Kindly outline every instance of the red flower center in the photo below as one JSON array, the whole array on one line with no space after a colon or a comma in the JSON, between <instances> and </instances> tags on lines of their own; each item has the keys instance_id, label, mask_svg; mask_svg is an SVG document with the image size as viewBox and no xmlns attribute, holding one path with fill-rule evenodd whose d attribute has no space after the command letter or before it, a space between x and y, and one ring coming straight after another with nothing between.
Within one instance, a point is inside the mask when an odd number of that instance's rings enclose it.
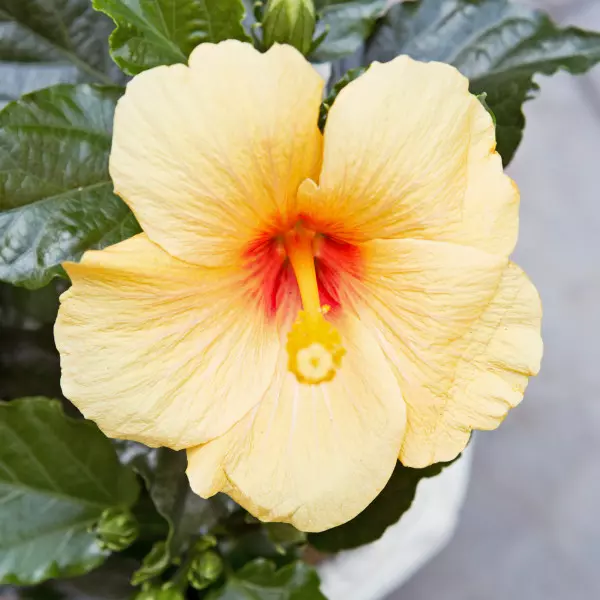
<instances>
[{"instance_id":1,"label":"red flower center","mask_svg":"<svg viewBox=\"0 0 600 600\"><path fill-rule=\"evenodd\" d=\"M358 247L324 233L314 231L301 220L287 232L276 234L265 234L252 242L244 254L245 263L250 272L254 283L253 287L262 299L267 315L272 318L281 310L290 311L293 316L302 306L300 293L296 277L286 249L286 240L291 236L310 236L319 296L320 305L329 307L329 314L333 316L340 311L345 284L350 278L359 277L362 269L361 253Z\"/></svg>"}]
</instances>

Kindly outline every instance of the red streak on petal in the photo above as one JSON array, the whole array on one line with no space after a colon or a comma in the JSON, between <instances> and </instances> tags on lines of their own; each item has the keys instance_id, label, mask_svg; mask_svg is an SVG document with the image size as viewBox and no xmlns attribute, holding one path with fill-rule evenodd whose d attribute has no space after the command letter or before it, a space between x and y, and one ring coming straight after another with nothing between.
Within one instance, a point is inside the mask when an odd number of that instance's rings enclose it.
<instances>
[{"instance_id":1,"label":"red streak on petal","mask_svg":"<svg viewBox=\"0 0 600 600\"><path fill-rule=\"evenodd\" d=\"M293 270L285 252L282 241L271 236L265 236L256 240L249 246L244 254L245 265L249 272L249 290L263 305L267 315L274 318L281 311L296 313L301 307L300 293ZM318 236L315 242L315 267L321 305L328 305L332 316L341 310L341 290L344 283L349 277L361 278L361 252L356 246L325 236Z\"/></svg>"},{"instance_id":2,"label":"red streak on petal","mask_svg":"<svg viewBox=\"0 0 600 600\"><path fill-rule=\"evenodd\" d=\"M344 281L351 277L360 279L361 271L361 255L359 247L327 237L322 237L315 256L315 264L320 295L321 305L329 305L333 314L341 308L341 289Z\"/></svg>"}]
</instances>

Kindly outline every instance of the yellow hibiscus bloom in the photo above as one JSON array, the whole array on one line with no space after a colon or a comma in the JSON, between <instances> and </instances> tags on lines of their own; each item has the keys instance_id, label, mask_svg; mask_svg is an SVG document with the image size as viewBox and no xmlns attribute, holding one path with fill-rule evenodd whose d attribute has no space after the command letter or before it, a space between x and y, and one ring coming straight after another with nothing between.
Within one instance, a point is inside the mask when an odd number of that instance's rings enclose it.
<instances>
[{"instance_id":1,"label":"yellow hibiscus bloom","mask_svg":"<svg viewBox=\"0 0 600 600\"><path fill-rule=\"evenodd\" d=\"M290 522L303 531L320 531L345 522L361 512L385 486L398 459L415 468L454 458L464 449L472 429L493 429L522 398L528 377L538 372L541 353L539 295L521 270L507 260L517 238L519 193L502 169L492 119L468 89L468 81L449 65L416 62L407 57L374 66L341 92L330 111L324 136L316 126L324 83L308 62L291 47L275 46L264 55L240 42L199 45L186 65L158 67L140 74L130 84L116 111L110 170L115 189L136 214L145 233L101 251L88 251L80 263L64 265L74 285L63 296L55 333L62 360L64 393L109 436L188 451L188 475L193 489L203 497L224 491L260 519Z\"/></svg>"}]
</instances>

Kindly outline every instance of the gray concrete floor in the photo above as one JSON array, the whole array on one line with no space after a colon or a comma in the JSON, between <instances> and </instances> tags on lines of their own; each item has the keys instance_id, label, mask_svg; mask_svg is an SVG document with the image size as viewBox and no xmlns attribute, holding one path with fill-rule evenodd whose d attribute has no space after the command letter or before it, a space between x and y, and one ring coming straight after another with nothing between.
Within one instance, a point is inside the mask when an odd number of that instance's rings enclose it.
<instances>
[{"instance_id":1,"label":"gray concrete floor","mask_svg":"<svg viewBox=\"0 0 600 600\"><path fill-rule=\"evenodd\" d=\"M550 79L541 79L541 96L526 106L527 124L525 140L510 170L522 191L522 225L516 261L524 267L538 287L544 303L545 356L540 376L532 381L523 404L511 414L497 432L478 434L471 485L458 530L450 545L389 600L595 600L600 598L600 115L600 68L587 76L577 78L562 74ZM600 31L600 0L583 1L537 0L537 4L551 10L559 21Z\"/></svg>"}]
</instances>

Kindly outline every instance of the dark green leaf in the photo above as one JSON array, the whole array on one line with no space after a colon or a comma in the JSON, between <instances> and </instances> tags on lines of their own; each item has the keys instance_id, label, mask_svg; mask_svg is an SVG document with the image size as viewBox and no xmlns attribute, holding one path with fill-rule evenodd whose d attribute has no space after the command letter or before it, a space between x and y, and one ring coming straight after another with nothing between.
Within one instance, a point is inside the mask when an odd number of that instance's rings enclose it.
<instances>
[{"instance_id":1,"label":"dark green leaf","mask_svg":"<svg viewBox=\"0 0 600 600\"><path fill-rule=\"evenodd\" d=\"M13 600L131 600L137 590L131 586L130 581L131 574L137 565L137 561L127 558L122 554L113 554L98 568L85 575L67 579L49 581L32 587L19 588ZM9 596L6 600L12 600L14 596Z\"/></svg>"},{"instance_id":2,"label":"dark green leaf","mask_svg":"<svg viewBox=\"0 0 600 600\"><path fill-rule=\"evenodd\" d=\"M319 591L319 579L315 570L302 562L295 562L277 570L272 562L258 559L246 565L239 571L229 577L224 587L209 594L206 600L326 600L325 596Z\"/></svg>"},{"instance_id":3,"label":"dark green leaf","mask_svg":"<svg viewBox=\"0 0 600 600\"><path fill-rule=\"evenodd\" d=\"M7 284L0 283L0 360L0 398L6 399L43 394L61 397L59 356L55 346L52 328L56 318L60 290L52 284L38 290L28 290Z\"/></svg>"},{"instance_id":4,"label":"dark green leaf","mask_svg":"<svg viewBox=\"0 0 600 600\"><path fill-rule=\"evenodd\" d=\"M284 555L289 549L306 543L307 537L305 533L298 530L290 524L284 523L264 523L263 526L265 528L268 538L274 545L276 549L280 554Z\"/></svg>"},{"instance_id":5,"label":"dark green leaf","mask_svg":"<svg viewBox=\"0 0 600 600\"><path fill-rule=\"evenodd\" d=\"M346 74L332 86L331 90L321 105L319 117L319 126L322 132L325 126L326 120L330 109L341 90L365 72L367 68L361 67L357 68L351 69L345 73Z\"/></svg>"},{"instance_id":6,"label":"dark green leaf","mask_svg":"<svg viewBox=\"0 0 600 600\"><path fill-rule=\"evenodd\" d=\"M149 449L131 462L131 466L142 476L145 481L152 499L158 511L167 521L171 529L170 542L172 552L176 555L187 549L193 537L207 532L216 522L216 514L212 503L197 496L191 489L185 472L187 465L186 452L178 452L164 448L159 449Z\"/></svg>"},{"instance_id":7,"label":"dark green leaf","mask_svg":"<svg viewBox=\"0 0 600 600\"><path fill-rule=\"evenodd\" d=\"M13 592L7 598L2 600L66 600L66 596L60 591L57 588L52 581L31 587L27 587L15 588L9 591Z\"/></svg>"},{"instance_id":8,"label":"dark green leaf","mask_svg":"<svg viewBox=\"0 0 600 600\"><path fill-rule=\"evenodd\" d=\"M294 561L299 558L306 541L306 535L289 525L280 523L262 523L237 505L233 504L230 514L219 522L219 526L212 530L219 535L219 551L229 565L235 570L240 569L246 564L258 558L268 559L279 567Z\"/></svg>"},{"instance_id":9,"label":"dark green leaf","mask_svg":"<svg viewBox=\"0 0 600 600\"><path fill-rule=\"evenodd\" d=\"M28 395L33 395L45 393L59 397L62 393L60 385L60 368L59 355L55 345L52 326L46 326L33 330L24 329L0 325L0 399L10 399Z\"/></svg>"},{"instance_id":10,"label":"dark green leaf","mask_svg":"<svg viewBox=\"0 0 600 600\"><path fill-rule=\"evenodd\" d=\"M421 0L394 6L382 20L368 44L367 60L389 60L399 54L407 54L419 60L434 60L453 64L471 80L471 92L478 95L487 91L487 103L496 116L498 147L506 165L510 161L520 142L525 121L521 109L523 102L532 97L537 88L532 77L538 73L549 75L562 68L572 73L583 73L600 61L600 35L574 28L559 29L546 15L507 0Z\"/></svg>"},{"instance_id":11,"label":"dark green leaf","mask_svg":"<svg viewBox=\"0 0 600 600\"><path fill-rule=\"evenodd\" d=\"M59 402L40 397L20 399L0 405L0 504L0 583L32 584L51 578L78 575L89 571L104 561L108 552L101 550L90 529L106 509L117 507L128 508L135 502L139 490L134 473L127 467L121 466L110 442L93 423L66 417Z\"/></svg>"},{"instance_id":12,"label":"dark green leaf","mask_svg":"<svg viewBox=\"0 0 600 600\"><path fill-rule=\"evenodd\" d=\"M411 506L419 483L422 479L437 476L449 463L439 463L423 469L414 469L405 467L398 462L390 479L385 488L365 510L349 522L321 533L307 535L309 543L317 549L324 552L336 552L370 543L380 538L388 527L396 523Z\"/></svg>"},{"instance_id":13,"label":"dark green leaf","mask_svg":"<svg viewBox=\"0 0 600 600\"><path fill-rule=\"evenodd\" d=\"M110 40L111 52L114 60L124 72L134 75L153 67L166 64L185 63L191 52L198 44L205 42L217 42L228 39L249 40L243 28L244 8L242 0L93 0L93 4L96 9L105 13L113 19L117 27L112 34Z\"/></svg>"},{"instance_id":14,"label":"dark green leaf","mask_svg":"<svg viewBox=\"0 0 600 600\"><path fill-rule=\"evenodd\" d=\"M111 29L110 20L92 9L90 0L0 0L0 103L13 100L25 93L56 83L72 83L85 80L111 84L118 72L109 55L107 39Z\"/></svg>"},{"instance_id":15,"label":"dark green leaf","mask_svg":"<svg viewBox=\"0 0 600 600\"><path fill-rule=\"evenodd\" d=\"M54 589L61 594L64 600L130 600L136 590L130 584L130 577L137 564L135 560L126 558L121 554L110 556L102 566L86 575L66 580L53 582ZM42 600L49 600L47 597Z\"/></svg>"},{"instance_id":16,"label":"dark green leaf","mask_svg":"<svg viewBox=\"0 0 600 600\"><path fill-rule=\"evenodd\" d=\"M153 543L157 541L166 539L169 530L167 522L157 511L146 489L144 489L140 495L140 497L133 509L133 513L138 521L140 528L140 535L139 540L147 544L141 554L146 554L148 549L147 542ZM139 544L135 549L142 548Z\"/></svg>"},{"instance_id":17,"label":"dark green leaf","mask_svg":"<svg viewBox=\"0 0 600 600\"><path fill-rule=\"evenodd\" d=\"M176 452L165 448L151 449L141 444L126 442L118 442L117 444L122 461L132 466L143 478L151 498L157 510L168 523L169 531L166 541L156 544L151 554L147 556L142 567L134 576L134 582L138 584L160 574L170 563L172 559L188 549L191 543L197 536L208 532L225 512L215 499L204 500L192 492L185 472L187 464L185 452Z\"/></svg>"},{"instance_id":18,"label":"dark green leaf","mask_svg":"<svg viewBox=\"0 0 600 600\"><path fill-rule=\"evenodd\" d=\"M267 527L261 524L253 528L235 531L228 531L219 541L219 550L229 564L235 569L240 568L249 562L259 558L269 559L280 567L299 558L299 546L290 544L284 546L273 541L270 536Z\"/></svg>"},{"instance_id":19,"label":"dark green leaf","mask_svg":"<svg viewBox=\"0 0 600 600\"><path fill-rule=\"evenodd\" d=\"M58 290L56 286L52 284L37 290L29 290L6 284L0 283L0 326L23 328L30 330L35 330L46 324L55 324L59 303L59 295L62 291Z\"/></svg>"},{"instance_id":20,"label":"dark green leaf","mask_svg":"<svg viewBox=\"0 0 600 600\"><path fill-rule=\"evenodd\" d=\"M386 5L386 0L317 0L315 3L317 10L321 17L317 31L317 36L328 27L328 33L324 40L315 50L310 57L313 62L328 62L342 57L351 54L359 48L370 35L377 19L382 13Z\"/></svg>"},{"instance_id":21,"label":"dark green leaf","mask_svg":"<svg viewBox=\"0 0 600 600\"><path fill-rule=\"evenodd\" d=\"M89 0L0 0L0 108L7 103L18 99L21 95L56 84L89 81L102 83L123 82L123 76L110 57L108 49L108 39L111 29L111 22L107 17L93 10Z\"/></svg>"},{"instance_id":22,"label":"dark green leaf","mask_svg":"<svg viewBox=\"0 0 600 600\"><path fill-rule=\"evenodd\" d=\"M6 63L0 62L0 108L24 95L39 89L62 83L74 83L81 79L81 74L77 68L71 65L63 63Z\"/></svg>"},{"instance_id":23,"label":"dark green leaf","mask_svg":"<svg viewBox=\"0 0 600 600\"><path fill-rule=\"evenodd\" d=\"M6 107L0 114L0 280L32 288L40 287L62 273L61 262L78 259L85 250L110 245L139 232L139 227L130 210L112 191L113 187L107 169L112 133L112 121L115 104L122 92L121 88L82 85L61 85L36 92Z\"/></svg>"}]
</instances>

